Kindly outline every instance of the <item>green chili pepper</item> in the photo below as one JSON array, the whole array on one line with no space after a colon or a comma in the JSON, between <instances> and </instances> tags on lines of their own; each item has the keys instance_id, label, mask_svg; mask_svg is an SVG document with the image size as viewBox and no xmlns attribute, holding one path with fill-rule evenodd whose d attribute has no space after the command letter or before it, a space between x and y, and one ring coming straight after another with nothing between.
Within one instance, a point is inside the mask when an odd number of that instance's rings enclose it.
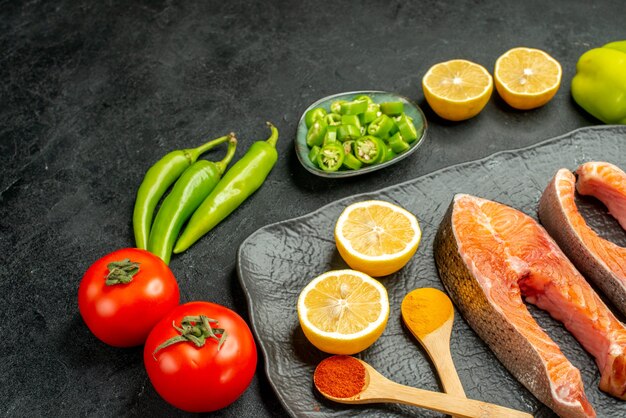
<instances>
[{"instance_id":1,"label":"green chili pepper","mask_svg":"<svg viewBox=\"0 0 626 418\"><path fill-rule=\"evenodd\" d=\"M147 249L153 214L158 202L168 189L190 165L194 163L201 154L228 140L231 136L227 135L205 143L198 148L172 151L163 157L148 169L137 192L133 216L133 225L136 248Z\"/></svg>"},{"instance_id":2,"label":"green chili pepper","mask_svg":"<svg viewBox=\"0 0 626 418\"><path fill-rule=\"evenodd\" d=\"M361 130L357 127L353 125L339 125L337 132L337 136L340 141L344 141L348 140L353 139L353 140L361 136Z\"/></svg>"},{"instance_id":3,"label":"green chili pepper","mask_svg":"<svg viewBox=\"0 0 626 418\"><path fill-rule=\"evenodd\" d=\"M370 96L366 95L360 95L355 97L354 97L353 101L365 101L369 104L373 103L373 100Z\"/></svg>"},{"instance_id":4,"label":"green chili pepper","mask_svg":"<svg viewBox=\"0 0 626 418\"><path fill-rule=\"evenodd\" d=\"M376 137L370 136L364 136L356 140L354 144L354 154L358 160L365 164L373 164L378 162L381 158L381 144Z\"/></svg>"},{"instance_id":5,"label":"green chili pepper","mask_svg":"<svg viewBox=\"0 0 626 418\"><path fill-rule=\"evenodd\" d=\"M403 138L407 143L411 143L418 138L417 131L410 117L408 117L405 113L401 113L403 114L396 119L396 123L398 127L399 131Z\"/></svg>"},{"instance_id":6,"label":"green chili pepper","mask_svg":"<svg viewBox=\"0 0 626 418\"><path fill-rule=\"evenodd\" d=\"M312 125L309 129L306 136L306 142L309 147L316 145L318 146L322 145L324 137L326 132L327 126L326 122L322 119L317 119Z\"/></svg>"},{"instance_id":7,"label":"green chili pepper","mask_svg":"<svg viewBox=\"0 0 626 418\"><path fill-rule=\"evenodd\" d=\"M328 143L334 142L338 141L337 134L337 130L338 130L337 126L328 126L326 132L325 137L324 135L323 145L325 145Z\"/></svg>"},{"instance_id":8,"label":"green chili pepper","mask_svg":"<svg viewBox=\"0 0 626 418\"><path fill-rule=\"evenodd\" d=\"M328 126L336 126L340 124L341 124L341 117L343 116L337 113L329 113L324 117L324 121L326 122Z\"/></svg>"},{"instance_id":9,"label":"green chili pepper","mask_svg":"<svg viewBox=\"0 0 626 418\"><path fill-rule=\"evenodd\" d=\"M327 115L327 111L323 108L314 108L309 110L305 115L305 123L307 128L310 128L313 123L317 120L322 119Z\"/></svg>"},{"instance_id":10,"label":"green chili pepper","mask_svg":"<svg viewBox=\"0 0 626 418\"><path fill-rule=\"evenodd\" d=\"M319 154L321 148L318 146L313 146L310 151L308 155L309 160L313 163L316 164L317 164L317 157Z\"/></svg>"},{"instance_id":11,"label":"green chili pepper","mask_svg":"<svg viewBox=\"0 0 626 418\"><path fill-rule=\"evenodd\" d=\"M404 106L402 102L385 102L380 104L380 111L384 114L388 115L389 116L396 116L402 114L404 110Z\"/></svg>"},{"instance_id":12,"label":"green chili pepper","mask_svg":"<svg viewBox=\"0 0 626 418\"><path fill-rule=\"evenodd\" d=\"M396 157L397 155L389 145L387 148L386 162Z\"/></svg>"},{"instance_id":13,"label":"green chili pepper","mask_svg":"<svg viewBox=\"0 0 626 418\"><path fill-rule=\"evenodd\" d=\"M401 153L409 149L410 145L405 141L404 140L400 132L397 133L388 139L388 143L389 147L396 153Z\"/></svg>"},{"instance_id":14,"label":"green chili pepper","mask_svg":"<svg viewBox=\"0 0 626 418\"><path fill-rule=\"evenodd\" d=\"M357 159L352 153L346 153L344 156L343 164L342 166L349 169L354 170L360 169L362 166L362 162Z\"/></svg>"},{"instance_id":15,"label":"green chili pepper","mask_svg":"<svg viewBox=\"0 0 626 418\"><path fill-rule=\"evenodd\" d=\"M374 137L375 139L378 143L380 150L380 155L379 160L375 163L379 164L383 163L387 161L388 150L389 148L384 141L385 140L379 139L381 138Z\"/></svg>"},{"instance_id":16,"label":"green chili pepper","mask_svg":"<svg viewBox=\"0 0 626 418\"><path fill-rule=\"evenodd\" d=\"M355 141L353 140L346 140L348 141L344 141L343 144L344 154L351 154L353 151L353 145Z\"/></svg>"},{"instance_id":17,"label":"green chili pepper","mask_svg":"<svg viewBox=\"0 0 626 418\"><path fill-rule=\"evenodd\" d=\"M359 115L359 118L362 125L368 125L381 115L380 110L380 105L375 103L369 103L367 109L364 113Z\"/></svg>"},{"instance_id":18,"label":"green chili pepper","mask_svg":"<svg viewBox=\"0 0 626 418\"><path fill-rule=\"evenodd\" d=\"M393 127L394 123L389 116L383 114L369 124L367 130L367 134L381 138L385 138L389 136L389 133Z\"/></svg>"},{"instance_id":19,"label":"green chili pepper","mask_svg":"<svg viewBox=\"0 0 626 418\"><path fill-rule=\"evenodd\" d=\"M265 141L258 141L253 144L242 158L233 165L225 174L222 179L193 214L183 232L177 241L173 252L177 254L183 252L230 214L261 186L277 161L278 155L276 149L276 143L278 139L278 129L268 121L267 124L271 130L271 136Z\"/></svg>"},{"instance_id":20,"label":"green chili pepper","mask_svg":"<svg viewBox=\"0 0 626 418\"><path fill-rule=\"evenodd\" d=\"M340 108L340 113L343 115L357 115L363 113L367 110L368 104L367 100L356 100L349 102L341 103Z\"/></svg>"},{"instance_id":21,"label":"green chili pepper","mask_svg":"<svg viewBox=\"0 0 626 418\"><path fill-rule=\"evenodd\" d=\"M332 102L330 106L330 109L332 113L340 114L341 112L341 108L342 104L348 102L344 100L338 100L333 102Z\"/></svg>"},{"instance_id":22,"label":"green chili pepper","mask_svg":"<svg viewBox=\"0 0 626 418\"><path fill-rule=\"evenodd\" d=\"M361 128L361 124L358 116L356 115L342 115L341 118L341 125L352 125L356 126L359 130L360 132Z\"/></svg>"},{"instance_id":23,"label":"green chili pepper","mask_svg":"<svg viewBox=\"0 0 626 418\"><path fill-rule=\"evenodd\" d=\"M229 141L227 153L224 159L218 162L199 160L185 170L161 205L151 229L148 244L148 251L160 257L167 265L169 263L174 243L184 223L198 207L215 187L235 154L237 142L234 134Z\"/></svg>"},{"instance_id":24,"label":"green chili pepper","mask_svg":"<svg viewBox=\"0 0 626 418\"><path fill-rule=\"evenodd\" d=\"M333 172L338 170L342 166L345 156L344 150L342 144L338 143L331 143L324 146L321 150L318 156L318 165L323 171L328 172Z\"/></svg>"}]
</instances>

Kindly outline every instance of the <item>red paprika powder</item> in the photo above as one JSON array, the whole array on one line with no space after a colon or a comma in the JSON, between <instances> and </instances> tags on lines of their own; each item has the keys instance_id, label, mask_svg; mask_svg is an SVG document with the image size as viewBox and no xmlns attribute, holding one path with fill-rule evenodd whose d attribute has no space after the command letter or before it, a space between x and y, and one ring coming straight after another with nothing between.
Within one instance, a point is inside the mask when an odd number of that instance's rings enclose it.
<instances>
[{"instance_id":1,"label":"red paprika powder","mask_svg":"<svg viewBox=\"0 0 626 418\"><path fill-rule=\"evenodd\" d=\"M347 398L352 397L361 392L365 385L365 377L366 371L364 366L356 359L352 357L343 355L335 355L324 360L318 365L314 373L314 383L318 390L324 394L339 398Z\"/></svg>"}]
</instances>

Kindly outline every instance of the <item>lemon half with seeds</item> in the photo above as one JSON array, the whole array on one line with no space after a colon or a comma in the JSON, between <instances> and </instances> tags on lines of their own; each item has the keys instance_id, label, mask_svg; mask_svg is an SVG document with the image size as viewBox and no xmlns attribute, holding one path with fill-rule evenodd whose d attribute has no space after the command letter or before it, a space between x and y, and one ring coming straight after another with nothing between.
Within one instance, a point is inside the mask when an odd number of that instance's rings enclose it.
<instances>
[{"instance_id":1,"label":"lemon half with seeds","mask_svg":"<svg viewBox=\"0 0 626 418\"><path fill-rule=\"evenodd\" d=\"M389 314L389 303L386 289L380 282L361 272L350 270L337 270L324 273L311 281L302 291L299 297L297 307L299 320L303 331L308 340L317 348L327 353L351 355L366 349L378 339L385 329Z\"/></svg>"},{"instance_id":2,"label":"lemon half with seeds","mask_svg":"<svg viewBox=\"0 0 626 418\"><path fill-rule=\"evenodd\" d=\"M358 270L375 277L385 276L393 273L404 267L415 253L421 239L421 231L417 217L400 206L385 201L369 200L350 205L344 209L336 224L334 233L337 248L341 256L352 269Z\"/></svg>"}]
</instances>

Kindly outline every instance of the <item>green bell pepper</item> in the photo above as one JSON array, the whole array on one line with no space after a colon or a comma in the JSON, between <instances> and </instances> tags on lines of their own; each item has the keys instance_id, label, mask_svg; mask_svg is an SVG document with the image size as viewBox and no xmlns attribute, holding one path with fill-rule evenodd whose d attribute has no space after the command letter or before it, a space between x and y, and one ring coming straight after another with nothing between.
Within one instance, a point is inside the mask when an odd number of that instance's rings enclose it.
<instances>
[{"instance_id":1,"label":"green bell pepper","mask_svg":"<svg viewBox=\"0 0 626 418\"><path fill-rule=\"evenodd\" d=\"M595 48L588 51L581 56L577 64L577 73L572 81L571 92L574 99L582 108L605 123L610 124L626 124L626 40L607 44L600 48Z\"/></svg>"}]
</instances>

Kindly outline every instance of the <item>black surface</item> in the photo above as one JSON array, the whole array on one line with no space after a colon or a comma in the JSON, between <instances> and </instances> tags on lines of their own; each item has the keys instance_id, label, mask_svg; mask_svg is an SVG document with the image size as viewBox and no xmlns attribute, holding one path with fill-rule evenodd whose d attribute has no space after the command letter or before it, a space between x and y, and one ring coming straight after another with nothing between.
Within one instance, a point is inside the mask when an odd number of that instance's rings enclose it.
<instances>
[{"instance_id":1,"label":"black surface","mask_svg":"<svg viewBox=\"0 0 626 418\"><path fill-rule=\"evenodd\" d=\"M441 389L427 354L402 323L400 306L407 293L416 288L431 287L443 289L433 257L434 236L455 193L466 193L509 205L535 218L538 202L544 189L559 168L575 169L585 161L608 161L622 167L626 166L626 126L583 128L555 139L521 150L501 152L481 160L455 165L376 192L347 197L304 216L266 226L253 233L240 247L238 268L244 290L248 296L252 321L266 358L268 376L284 405L295 416L324 417L338 416L357 417L363 414L384 417L426 416L435 417L441 414L396 405L349 407L324 400L311 386L313 373L318 363L327 356L308 342L300 327L296 309L299 292L315 277L327 271L349 268L336 249L333 232L338 217L348 204L370 199L380 199L398 204L418 217L422 231L422 238L417 252L400 272L379 279L389 294L390 313L388 324L382 336L370 347L357 355L385 376L400 383L436 391ZM461 317L457 309L451 343L451 353L468 398L477 399L528 412L537 417L557 417L509 374L491 351ZM599 417L616 418L626 416L626 404L598 390L600 375L593 359L559 323L540 310L530 307L530 311L571 362L581 370L587 396ZM623 245L625 233L601 204L591 205L592 199L586 199L587 205L580 205L583 216L608 239Z\"/></svg>"},{"instance_id":2,"label":"black surface","mask_svg":"<svg viewBox=\"0 0 626 418\"><path fill-rule=\"evenodd\" d=\"M280 130L279 161L262 188L208 236L170 264L181 285L182 301L205 299L229 306L247 317L246 302L236 276L235 258L238 245L253 231L269 223L303 215L343 196L372 191L426 174L444 166L483 157L496 151L525 146L598 122L579 109L570 98L569 85L578 57L588 48L622 38L626 5L620 0L596 2L578 1L405 2L401 1L332 3L188 1L93 2L61 0L53 2L0 1L0 120L0 336L0 413L6 416L77 415L184 415L160 399L146 378L139 349L115 349L102 345L88 331L77 313L76 290L83 272L99 257L115 249L133 245L131 219L134 194L147 168L165 153L234 130L240 139L238 158L253 141L266 137L265 120L274 121ZM554 100L541 109L524 112L511 110L495 93L483 113L464 123L445 123L423 105L429 124L429 140L416 154L383 171L340 181L323 180L305 171L297 161L292 143L300 113L315 99L337 92L364 89L392 90L423 104L420 80L431 64L453 58L467 58L492 69L497 56L515 46L532 46L548 51L563 64L563 83ZM239 401L212 416L286 416L269 385L260 362L256 378Z\"/></svg>"}]
</instances>

